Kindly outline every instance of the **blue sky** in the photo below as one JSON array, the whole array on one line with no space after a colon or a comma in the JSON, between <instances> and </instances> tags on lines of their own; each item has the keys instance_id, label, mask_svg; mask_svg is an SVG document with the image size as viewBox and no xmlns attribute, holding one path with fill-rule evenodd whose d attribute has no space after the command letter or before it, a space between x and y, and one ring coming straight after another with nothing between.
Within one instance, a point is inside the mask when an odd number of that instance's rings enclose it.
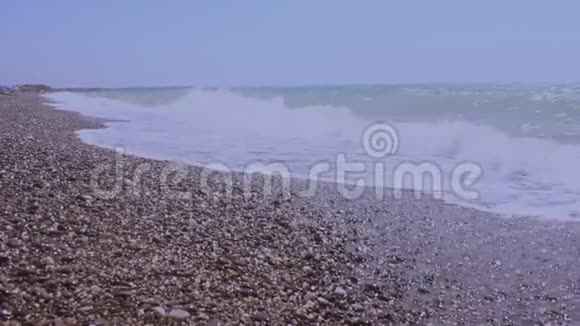
<instances>
[{"instance_id":1,"label":"blue sky","mask_svg":"<svg viewBox=\"0 0 580 326\"><path fill-rule=\"evenodd\" d=\"M580 1L574 0L506 0L468 1L461 0L417 1L365 0L361 1L321 0L270 1L116 0L80 1L66 0L16 0L3 2L0 11L0 84L39 82L59 86L103 86L107 87L173 85L282 85L431 82L556 81L580 81Z\"/></svg>"}]
</instances>

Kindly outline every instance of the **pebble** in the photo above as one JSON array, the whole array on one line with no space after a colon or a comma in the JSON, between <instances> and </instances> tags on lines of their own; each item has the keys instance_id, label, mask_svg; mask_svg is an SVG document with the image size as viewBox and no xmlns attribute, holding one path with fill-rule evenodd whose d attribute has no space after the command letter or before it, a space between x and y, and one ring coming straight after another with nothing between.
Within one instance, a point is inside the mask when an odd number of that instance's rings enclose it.
<instances>
[{"instance_id":1,"label":"pebble","mask_svg":"<svg viewBox=\"0 0 580 326\"><path fill-rule=\"evenodd\" d=\"M11 247L16 248L21 246L23 242L19 239L17 238L13 238L8 241L8 245Z\"/></svg>"},{"instance_id":2,"label":"pebble","mask_svg":"<svg viewBox=\"0 0 580 326\"><path fill-rule=\"evenodd\" d=\"M36 287L35 290L36 294L43 298L44 299L52 299L52 297L44 288L40 287Z\"/></svg>"},{"instance_id":3,"label":"pebble","mask_svg":"<svg viewBox=\"0 0 580 326\"><path fill-rule=\"evenodd\" d=\"M160 306L158 306L153 308L153 312L154 312L156 316L160 317L164 317L166 316L166 312L164 308Z\"/></svg>"},{"instance_id":4,"label":"pebble","mask_svg":"<svg viewBox=\"0 0 580 326\"><path fill-rule=\"evenodd\" d=\"M258 322L264 322L269 320L269 315L264 312L258 312L253 315L253 319Z\"/></svg>"},{"instance_id":5,"label":"pebble","mask_svg":"<svg viewBox=\"0 0 580 326\"><path fill-rule=\"evenodd\" d=\"M339 286L335 288L334 293L336 295L340 297L345 297L347 294L346 290L343 288Z\"/></svg>"},{"instance_id":6,"label":"pebble","mask_svg":"<svg viewBox=\"0 0 580 326\"><path fill-rule=\"evenodd\" d=\"M209 320L207 324L207 326L224 326L225 324L222 320L214 318L210 320Z\"/></svg>"},{"instance_id":7,"label":"pebble","mask_svg":"<svg viewBox=\"0 0 580 326\"><path fill-rule=\"evenodd\" d=\"M189 318L191 315L189 312L181 309L179 309L173 308L166 316L174 319L178 319L181 320Z\"/></svg>"},{"instance_id":8,"label":"pebble","mask_svg":"<svg viewBox=\"0 0 580 326\"><path fill-rule=\"evenodd\" d=\"M43 260L43 263L48 266L54 265L55 264L55 260L50 256L46 256Z\"/></svg>"}]
</instances>

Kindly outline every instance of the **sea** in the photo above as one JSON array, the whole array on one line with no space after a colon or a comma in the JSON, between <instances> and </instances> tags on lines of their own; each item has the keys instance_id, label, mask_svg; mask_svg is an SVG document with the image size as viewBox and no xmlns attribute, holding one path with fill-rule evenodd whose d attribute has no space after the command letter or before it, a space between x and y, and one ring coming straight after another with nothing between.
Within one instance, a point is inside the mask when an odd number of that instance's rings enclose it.
<instances>
[{"instance_id":1,"label":"sea","mask_svg":"<svg viewBox=\"0 0 580 326\"><path fill-rule=\"evenodd\" d=\"M514 84L440 84L214 88L210 87L180 87L68 90L46 95L57 107L91 116L112 119L105 129L82 130L77 133L84 142L149 158L167 160L219 169L271 173L314 181L323 180L340 186L347 198L357 196L348 185L362 185L377 189L377 199L381 198L384 189L414 190L417 196L430 196L457 204L497 213L507 218L530 216L553 219L580 220L580 140L580 84Z\"/></svg>"}]
</instances>

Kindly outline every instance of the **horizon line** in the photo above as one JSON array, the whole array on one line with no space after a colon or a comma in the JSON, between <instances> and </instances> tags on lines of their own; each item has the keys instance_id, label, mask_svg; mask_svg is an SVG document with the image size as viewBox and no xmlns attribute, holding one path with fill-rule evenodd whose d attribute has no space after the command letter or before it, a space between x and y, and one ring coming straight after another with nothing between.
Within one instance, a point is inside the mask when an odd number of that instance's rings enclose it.
<instances>
[{"instance_id":1,"label":"horizon line","mask_svg":"<svg viewBox=\"0 0 580 326\"><path fill-rule=\"evenodd\" d=\"M366 87L389 86L425 86L442 85L453 86L480 85L484 86L501 85L544 85L549 84L553 85L564 84L580 84L580 80L575 81L466 81L462 82L456 81L409 82L395 82L373 83L327 83L283 84L259 84L217 85L204 85L200 84L196 85L145 85L123 86L52 86L48 83L33 83L36 85L46 85L55 90L76 90L80 89L93 90L109 90L132 89L173 88L206 88L221 89L250 88L317 88L340 87ZM28 85L32 85L32 83L17 83L9 86Z\"/></svg>"}]
</instances>

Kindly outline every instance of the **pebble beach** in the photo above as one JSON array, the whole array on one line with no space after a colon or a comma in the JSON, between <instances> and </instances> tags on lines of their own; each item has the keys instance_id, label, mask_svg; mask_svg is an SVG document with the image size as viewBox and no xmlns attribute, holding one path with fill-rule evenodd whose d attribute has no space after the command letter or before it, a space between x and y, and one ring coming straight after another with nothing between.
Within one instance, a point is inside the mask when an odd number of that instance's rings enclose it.
<instances>
[{"instance_id":1,"label":"pebble beach","mask_svg":"<svg viewBox=\"0 0 580 326\"><path fill-rule=\"evenodd\" d=\"M123 168L118 170L119 152L82 143L74 132L81 129L104 128L103 120L53 108L38 94L0 95L0 325L406 325L580 325L580 223L521 217L510 218L461 207L426 197L417 200L410 194L378 201L370 192L355 200L344 199L331 184L321 184L315 196L306 198L278 191L264 193L258 179L251 191L241 189L243 175L233 175L233 191L227 191L216 172L215 182L200 183L201 167L187 166L187 174L177 177L167 172L172 163L123 154Z\"/></svg>"}]
</instances>

